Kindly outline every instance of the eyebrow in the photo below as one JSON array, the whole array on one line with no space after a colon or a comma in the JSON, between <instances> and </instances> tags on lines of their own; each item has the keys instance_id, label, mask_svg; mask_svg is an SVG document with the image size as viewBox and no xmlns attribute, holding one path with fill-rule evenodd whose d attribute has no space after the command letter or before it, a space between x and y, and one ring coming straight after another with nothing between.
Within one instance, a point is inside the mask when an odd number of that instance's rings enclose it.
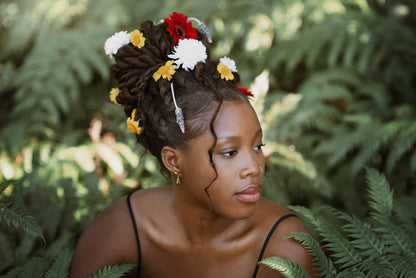
<instances>
[{"instance_id":1,"label":"eyebrow","mask_svg":"<svg viewBox=\"0 0 416 278\"><path fill-rule=\"evenodd\" d=\"M234 140L238 140L242 137L238 136L225 136L221 137L219 137L218 136L217 141ZM255 136L256 136L261 133L262 133L262 129L261 128L256 132Z\"/></svg>"}]
</instances>

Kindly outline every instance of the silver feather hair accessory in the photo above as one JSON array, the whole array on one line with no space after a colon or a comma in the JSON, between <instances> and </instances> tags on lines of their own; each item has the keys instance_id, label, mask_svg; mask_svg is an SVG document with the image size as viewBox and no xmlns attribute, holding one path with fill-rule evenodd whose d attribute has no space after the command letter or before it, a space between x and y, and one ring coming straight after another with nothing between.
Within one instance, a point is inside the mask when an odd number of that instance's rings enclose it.
<instances>
[{"instance_id":1,"label":"silver feather hair accessory","mask_svg":"<svg viewBox=\"0 0 416 278\"><path fill-rule=\"evenodd\" d=\"M213 42L211 36L207 27L204 23L196 18L192 17L187 19L189 20L188 21L194 20L195 21L198 23L198 28L206 35L208 42L208 43L212 43Z\"/></svg>"},{"instance_id":2,"label":"silver feather hair accessory","mask_svg":"<svg viewBox=\"0 0 416 278\"><path fill-rule=\"evenodd\" d=\"M176 121L180 128L183 134L184 132L185 134L185 126L183 113L181 108L177 106L177 105L174 92L173 83L172 81L171 84L170 82L172 96L175 107L175 109Z\"/></svg>"}]
</instances>

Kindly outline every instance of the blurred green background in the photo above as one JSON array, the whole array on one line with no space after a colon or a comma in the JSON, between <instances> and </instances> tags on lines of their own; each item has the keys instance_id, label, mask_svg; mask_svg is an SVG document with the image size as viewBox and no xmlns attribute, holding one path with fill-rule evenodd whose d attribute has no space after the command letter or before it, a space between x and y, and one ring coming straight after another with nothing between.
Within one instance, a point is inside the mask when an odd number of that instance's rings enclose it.
<instances>
[{"instance_id":1,"label":"blurred green background","mask_svg":"<svg viewBox=\"0 0 416 278\"><path fill-rule=\"evenodd\" d=\"M135 144L135 137L127 129L122 108L109 102L108 93L115 84L110 73L111 59L104 54L103 46L106 39L117 31L137 29L142 20L150 19L156 22L166 17L173 11L181 12L204 21L213 36L211 55L216 58L226 55L236 60L243 86L249 87L256 96L253 103L261 119L265 134L266 175L263 195L283 205L296 204L311 208L329 205L363 218L367 215L365 166L374 168L384 173L394 189L396 199L415 196L416 166L416 2L411 0L263 0L207 1L59 0L2 0L0 6L0 275L38 256L51 260L64 248L72 249L81 232L96 214L132 189L164 185L169 182L161 173L155 160Z\"/></svg>"}]
</instances>

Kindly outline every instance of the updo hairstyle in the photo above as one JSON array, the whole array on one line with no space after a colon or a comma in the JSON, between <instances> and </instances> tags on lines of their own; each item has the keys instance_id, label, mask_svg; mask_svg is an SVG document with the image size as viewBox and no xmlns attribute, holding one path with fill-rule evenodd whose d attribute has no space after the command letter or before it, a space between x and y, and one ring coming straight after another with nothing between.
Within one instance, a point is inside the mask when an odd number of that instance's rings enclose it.
<instances>
[{"instance_id":1,"label":"updo hairstyle","mask_svg":"<svg viewBox=\"0 0 416 278\"><path fill-rule=\"evenodd\" d=\"M207 47L208 57L205 62L200 62L196 65L194 70L187 71L178 67L171 81L161 78L156 83L152 76L155 72L169 60L168 56L173 50L175 45L173 38L167 30L168 24L164 22L155 26L151 21L146 21L141 24L140 30L146 39L144 47L139 48L130 43L120 48L114 56L116 62L112 67L112 72L118 83L119 93L116 98L117 102L124 106L124 110L127 117L131 115L133 109L137 109L135 120L139 120L139 124L141 128L141 133L137 135L137 142L157 158L162 168L166 170L161 160L161 149L165 146L177 147L186 149L188 140L198 137L210 129L216 143L216 136L213 127L213 123L223 101L229 101L234 102L247 101L247 98L237 86L240 76L234 72L234 79L227 81L222 79L216 68L219 62L210 59ZM170 85L172 81L177 105L182 109L185 122L185 133L182 133L176 121L174 105ZM207 46L207 37L197 29L197 39Z\"/></svg>"}]
</instances>

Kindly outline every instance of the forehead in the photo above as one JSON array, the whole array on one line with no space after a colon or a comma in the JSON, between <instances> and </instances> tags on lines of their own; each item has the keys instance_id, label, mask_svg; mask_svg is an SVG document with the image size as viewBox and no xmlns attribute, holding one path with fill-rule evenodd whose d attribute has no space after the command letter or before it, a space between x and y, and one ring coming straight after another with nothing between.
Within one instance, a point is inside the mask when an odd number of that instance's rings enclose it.
<instances>
[{"instance_id":1,"label":"forehead","mask_svg":"<svg viewBox=\"0 0 416 278\"><path fill-rule=\"evenodd\" d=\"M246 135L250 137L254 134L260 129L260 125L256 114L254 110L250 104L244 101L240 102L224 102L221 107L214 123L214 128L217 134L218 138L224 137L235 136L242 136Z\"/></svg>"}]
</instances>

